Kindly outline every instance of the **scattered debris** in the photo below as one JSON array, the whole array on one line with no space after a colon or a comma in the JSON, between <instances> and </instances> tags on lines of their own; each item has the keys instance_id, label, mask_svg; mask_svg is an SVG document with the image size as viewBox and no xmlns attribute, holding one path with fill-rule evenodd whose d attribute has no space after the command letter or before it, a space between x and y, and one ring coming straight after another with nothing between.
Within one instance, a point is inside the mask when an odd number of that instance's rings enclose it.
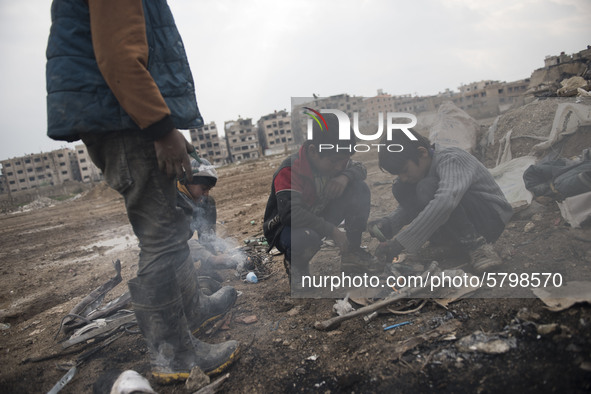
<instances>
[{"instance_id":1,"label":"scattered debris","mask_svg":"<svg viewBox=\"0 0 591 394\"><path fill-rule=\"evenodd\" d=\"M318 355L314 354L315 355L310 356L307 358L305 359L308 361L316 361L318 359Z\"/></svg>"},{"instance_id":2,"label":"scattered debris","mask_svg":"<svg viewBox=\"0 0 591 394\"><path fill-rule=\"evenodd\" d=\"M295 316L299 314L301 310L301 306L298 305L290 309L287 313L287 315L291 316Z\"/></svg>"},{"instance_id":3,"label":"scattered debris","mask_svg":"<svg viewBox=\"0 0 591 394\"><path fill-rule=\"evenodd\" d=\"M105 306L100 314L98 310L108 292L109 292L122 281L121 272L121 263L118 259L112 263L116 271L116 275L100 286L95 289L74 307L63 320L62 324L56 335L57 336L63 327L66 333L76 328L89 323L91 319L95 319L115 312L128 304L130 300L129 296L126 297L122 296Z\"/></svg>"},{"instance_id":4,"label":"scattered debris","mask_svg":"<svg viewBox=\"0 0 591 394\"><path fill-rule=\"evenodd\" d=\"M591 218L591 192L581 194L567 198L563 201L558 203L562 217L574 228L580 228L582 224Z\"/></svg>"},{"instance_id":5,"label":"scattered debris","mask_svg":"<svg viewBox=\"0 0 591 394\"><path fill-rule=\"evenodd\" d=\"M258 281L258 279L255 273L251 271L246 276L246 281L251 283L256 284Z\"/></svg>"},{"instance_id":6,"label":"scattered debris","mask_svg":"<svg viewBox=\"0 0 591 394\"><path fill-rule=\"evenodd\" d=\"M390 354L390 358L396 360L398 359L408 351L425 342L439 337L444 335L448 336L460 327L461 323L457 320L451 320L444 323L435 329L419 335L406 339L395 346L393 351Z\"/></svg>"},{"instance_id":7,"label":"scattered debris","mask_svg":"<svg viewBox=\"0 0 591 394\"><path fill-rule=\"evenodd\" d=\"M527 233L532 232L534 230L535 226L536 225L532 222L528 222L524 227L524 232Z\"/></svg>"},{"instance_id":8,"label":"scattered debris","mask_svg":"<svg viewBox=\"0 0 591 394\"><path fill-rule=\"evenodd\" d=\"M200 367L195 366L191 371L189 376L185 383L185 387L189 392L194 392L210 384L210 378L202 371Z\"/></svg>"},{"instance_id":9,"label":"scattered debris","mask_svg":"<svg viewBox=\"0 0 591 394\"><path fill-rule=\"evenodd\" d=\"M219 378L212 383L202 388L194 393L192 394L213 394L217 392L222 384L224 383L224 381L228 379L230 375L229 373L228 373L223 376Z\"/></svg>"},{"instance_id":10,"label":"scattered debris","mask_svg":"<svg viewBox=\"0 0 591 394\"><path fill-rule=\"evenodd\" d=\"M514 337L508 338L502 338L497 335L490 335L478 330L471 334L460 339L456 344L456 348L461 352L480 352L488 354L500 354L505 353L516 347L516 340Z\"/></svg>"},{"instance_id":11,"label":"scattered debris","mask_svg":"<svg viewBox=\"0 0 591 394\"><path fill-rule=\"evenodd\" d=\"M259 282L267 279L273 274L272 265L273 265L272 256L266 253L267 246L249 246L241 247L242 254L243 252L246 256L243 265L237 267L237 272L241 279L246 280L246 277L249 272L253 272L256 276Z\"/></svg>"},{"instance_id":12,"label":"scattered debris","mask_svg":"<svg viewBox=\"0 0 591 394\"><path fill-rule=\"evenodd\" d=\"M77 371L77 367L73 366L53 387L48 393L49 394L56 394L68 383L72 380L75 375Z\"/></svg>"},{"instance_id":13,"label":"scattered debris","mask_svg":"<svg viewBox=\"0 0 591 394\"><path fill-rule=\"evenodd\" d=\"M388 326L383 328L384 332L385 331L392 329L409 324L413 324L412 323L411 321L406 321L404 322L403 322Z\"/></svg>"},{"instance_id":14,"label":"scattered debris","mask_svg":"<svg viewBox=\"0 0 591 394\"><path fill-rule=\"evenodd\" d=\"M555 312L564 310L569 308L575 304L581 302L591 303L591 282L587 281L573 281L559 287L554 287L538 288L532 289L533 293L545 303L548 307L548 309Z\"/></svg>"},{"instance_id":15,"label":"scattered debris","mask_svg":"<svg viewBox=\"0 0 591 394\"><path fill-rule=\"evenodd\" d=\"M340 316L344 315L355 310L353 307L349 302L348 300L349 298L348 294L343 300L337 300L333 306L333 309L336 314Z\"/></svg>"},{"instance_id":16,"label":"scattered debris","mask_svg":"<svg viewBox=\"0 0 591 394\"><path fill-rule=\"evenodd\" d=\"M554 323L550 323L552 324L543 324L537 325L537 333L541 335L547 335L552 333L555 332L558 327L558 324Z\"/></svg>"},{"instance_id":17,"label":"scattered debris","mask_svg":"<svg viewBox=\"0 0 591 394\"><path fill-rule=\"evenodd\" d=\"M110 393L113 394L125 394L129 393L140 394L156 394L156 392L151 388L149 381L137 372L132 370L127 370L122 373L119 376L112 386Z\"/></svg>"},{"instance_id":18,"label":"scattered debris","mask_svg":"<svg viewBox=\"0 0 591 394\"><path fill-rule=\"evenodd\" d=\"M523 321L535 321L540 319L541 318L539 314L531 311L526 308L523 308L517 312L517 318Z\"/></svg>"},{"instance_id":19,"label":"scattered debris","mask_svg":"<svg viewBox=\"0 0 591 394\"><path fill-rule=\"evenodd\" d=\"M556 92L558 96L563 97L572 97L578 95L578 89L589 89L590 85L583 77L579 76L574 76L568 79L564 79L560 82L561 86Z\"/></svg>"},{"instance_id":20,"label":"scattered debris","mask_svg":"<svg viewBox=\"0 0 591 394\"><path fill-rule=\"evenodd\" d=\"M243 315L241 316L237 316L235 319L236 322L244 324L252 324L258 321L258 319L256 315L249 315L245 316Z\"/></svg>"},{"instance_id":21,"label":"scattered debris","mask_svg":"<svg viewBox=\"0 0 591 394\"><path fill-rule=\"evenodd\" d=\"M121 328L135 323L135 313L129 311L119 316L116 316L110 320L103 326L92 330L84 334L74 337L62 342L62 348L65 349L72 346L94 338L102 338L107 337L113 334Z\"/></svg>"},{"instance_id":22,"label":"scattered debris","mask_svg":"<svg viewBox=\"0 0 591 394\"><path fill-rule=\"evenodd\" d=\"M374 318L378 316L378 312L376 311L375 311L370 314L363 317L365 322L369 322L374 319Z\"/></svg>"},{"instance_id":23,"label":"scattered debris","mask_svg":"<svg viewBox=\"0 0 591 394\"><path fill-rule=\"evenodd\" d=\"M313 325L316 329L325 331L334 329L339 326L341 322L348 320L354 317L366 315L389 305L401 299L408 298L412 295L420 292L426 289L420 287L414 288L408 287L399 290L395 293L392 293L389 297L362 308L356 310L342 316L337 316L324 321L318 321ZM429 276L434 274L438 269L438 264L434 261L426 272L422 273L423 280Z\"/></svg>"}]
</instances>

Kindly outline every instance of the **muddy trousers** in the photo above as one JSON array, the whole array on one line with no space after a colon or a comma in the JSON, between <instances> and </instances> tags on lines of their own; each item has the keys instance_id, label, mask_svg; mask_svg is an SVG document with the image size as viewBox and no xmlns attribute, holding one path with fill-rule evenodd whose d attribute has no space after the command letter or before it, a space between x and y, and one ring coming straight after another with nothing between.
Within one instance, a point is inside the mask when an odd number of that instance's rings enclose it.
<instances>
[{"instance_id":1,"label":"muddy trousers","mask_svg":"<svg viewBox=\"0 0 591 394\"><path fill-rule=\"evenodd\" d=\"M189 256L188 240L192 235L189 220L176 203L177 194L175 180L168 177L159 169L153 143L142 137L139 131L126 131L97 136L93 135L81 136L92 160L103 173L106 183L120 193L124 198L127 214L135 234L139 238L140 252L137 277L128 282L138 324L148 345L154 376L165 382L186 379L192 367L199 364L205 372L216 372L229 364L237 352L238 342L230 341L216 345L209 345L195 339L190 331L197 328L204 319L205 312L199 305L200 297L196 274Z\"/></svg>"},{"instance_id":2,"label":"muddy trousers","mask_svg":"<svg viewBox=\"0 0 591 394\"><path fill-rule=\"evenodd\" d=\"M350 248L355 249L360 247L362 235L366 228L369 216L371 195L369 188L364 181L355 181L350 183L341 196L330 203L319 215L327 221L337 226L344 220L344 225ZM321 247L323 237L311 228L299 228L285 227L280 234L277 249L286 254L286 259L294 269L307 273L308 263Z\"/></svg>"},{"instance_id":3,"label":"muddy trousers","mask_svg":"<svg viewBox=\"0 0 591 394\"><path fill-rule=\"evenodd\" d=\"M481 236L485 238L487 242L491 243L496 241L504 230L505 225L493 207L470 193L466 193L445 224L435 231L430 240L433 245L451 245L468 246L475 239ZM439 180L435 177L426 177L416 184L412 184L396 181L392 187L392 193L400 205L408 212L411 220L418 216L434 197L438 187Z\"/></svg>"},{"instance_id":4,"label":"muddy trousers","mask_svg":"<svg viewBox=\"0 0 591 394\"><path fill-rule=\"evenodd\" d=\"M144 138L138 130L96 135L83 135L82 139L86 146L92 160L102 172L106 183L120 193L124 199L128 217L134 232L139 240L140 252L137 278L157 276L163 269L180 265L190 255L187 242L191 235L189 220L176 203L177 194L175 180L167 177L158 167L157 159L153 143Z\"/></svg>"}]
</instances>

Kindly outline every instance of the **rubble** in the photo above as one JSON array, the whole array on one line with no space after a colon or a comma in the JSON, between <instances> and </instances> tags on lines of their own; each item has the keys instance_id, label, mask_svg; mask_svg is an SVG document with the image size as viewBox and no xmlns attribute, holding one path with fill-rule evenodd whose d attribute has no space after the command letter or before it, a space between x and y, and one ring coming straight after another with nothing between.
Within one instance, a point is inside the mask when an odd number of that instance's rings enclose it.
<instances>
[{"instance_id":1,"label":"rubble","mask_svg":"<svg viewBox=\"0 0 591 394\"><path fill-rule=\"evenodd\" d=\"M497 335L486 334L478 330L471 334L460 339L455 345L458 351L467 353L474 352L480 352L488 354L500 354L505 353L517 346L515 338L503 338Z\"/></svg>"}]
</instances>

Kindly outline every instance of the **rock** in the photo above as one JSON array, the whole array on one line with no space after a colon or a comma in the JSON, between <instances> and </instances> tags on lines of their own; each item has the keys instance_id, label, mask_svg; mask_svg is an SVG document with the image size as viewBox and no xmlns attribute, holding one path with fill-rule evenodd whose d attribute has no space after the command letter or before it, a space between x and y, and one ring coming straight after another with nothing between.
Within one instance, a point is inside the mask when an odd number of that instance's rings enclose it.
<instances>
[{"instance_id":1,"label":"rock","mask_svg":"<svg viewBox=\"0 0 591 394\"><path fill-rule=\"evenodd\" d=\"M534 227L535 229L535 224L532 222L528 222L524 227L524 232L528 233L532 231L533 231Z\"/></svg>"},{"instance_id":2,"label":"rock","mask_svg":"<svg viewBox=\"0 0 591 394\"><path fill-rule=\"evenodd\" d=\"M480 331L475 331L475 332L459 340L456 344L456 348L461 352L481 352L489 354L500 354L505 353L516 347L516 342L515 338L502 338L492 335L488 335Z\"/></svg>"},{"instance_id":3,"label":"rock","mask_svg":"<svg viewBox=\"0 0 591 394\"><path fill-rule=\"evenodd\" d=\"M355 309L352 306L348 301L348 297L344 298L346 299L341 300L337 300L333 306L333 310L337 315L341 316L349 313Z\"/></svg>"},{"instance_id":4,"label":"rock","mask_svg":"<svg viewBox=\"0 0 591 394\"><path fill-rule=\"evenodd\" d=\"M551 333L555 332L558 326L555 322L551 324L541 324L537 326L537 333L541 335L547 335Z\"/></svg>"},{"instance_id":5,"label":"rock","mask_svg":"<svg viewBox=\"0 0 591 394\"><path fill-rule=\"evenodd\" d=\"M535 214L530 218L534 221L540 221L544 218L543 217L541 213L537 213Z\"/></svg>"},{"instance_id":6,"label":"rock","mask_svg":"<svg viewBox=\"0 0 591 394\"><path fill-rule=\"evenodd\" d=\"M535 321L539 319L540 319L540 315L537 313L531 311L526 308L522 308L522 309L518 311L517 316L518 319L525 321Z\"/></svg>"},{"instance_id":7,"label":"rock","mask_svg":"<svg viewBox=\"0 0 591 394\"><path fill-rule=\"evenodd\" d=\"M192 370L185 384L186 389L190 392L194 392L206 386L210 383L210 378L196 365Z\"/></svg>"},{"instance_id":8,"label":"rock","mask_svg":"<svg viewBox=\"0 0 591 394\"><path fill-rule=\"evenodd\" d=\"M301 309L301 307L299 306L295 306L297 307L294 307L287 312L287 315L291 316L295 316L298 315Z\"/></svg>"},{"instance_id":9,"label":"rock","mask_svg":"<svg viewBox=\"0 0 591 394\"><path fill-rule=\"evenodd\" d=\"M240 316L236 317L235 321L239 323L248 324L252 324L258 321L258 319L256 315L250 315L246 316Z\"/></svg>"}]
</instances>

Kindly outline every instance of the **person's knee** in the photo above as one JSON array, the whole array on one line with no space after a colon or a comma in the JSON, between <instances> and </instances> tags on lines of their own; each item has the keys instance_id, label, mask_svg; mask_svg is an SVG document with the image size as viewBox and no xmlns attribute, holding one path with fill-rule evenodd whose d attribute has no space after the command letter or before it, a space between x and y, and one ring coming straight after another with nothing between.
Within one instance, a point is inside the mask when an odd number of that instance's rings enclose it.
<instances>
[{"instance_id":1,"label":"person's knee","mask_svg":"<svg viewBox=\"0 0 591 394\"><path fill-rule=\"evenodd\" d=\"M365 182L360 180L351 181L345 190L342 197L352 204L354 206L369 206L371 199L371 192L368 186Z\"/></svg>"},{"instance_id":2,"label":"person's knee","mask_svg":"<svg viewBox=\"0 0 591 394\"><path fill-rule=\"evenodd\" d=\"M319 250L322 244L322 239L320 235L312 229L306 228L301 228L297 229L291 229L291 237L290 254L294 255L296 254L300 255L304 255L310 258Z\"/></svg>"}]
</instances>

